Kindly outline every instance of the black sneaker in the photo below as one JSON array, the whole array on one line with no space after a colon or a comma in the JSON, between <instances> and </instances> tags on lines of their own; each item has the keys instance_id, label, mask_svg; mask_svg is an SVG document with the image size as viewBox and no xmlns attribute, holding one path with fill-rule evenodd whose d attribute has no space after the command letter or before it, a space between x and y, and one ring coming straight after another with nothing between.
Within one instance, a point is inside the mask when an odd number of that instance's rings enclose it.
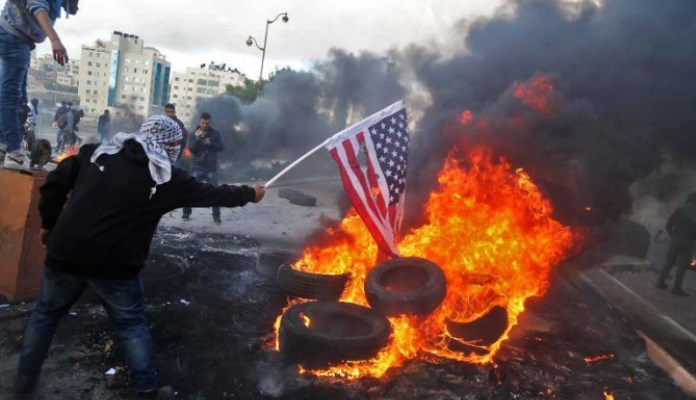
<instances>
[{"instance_id":1,"label":"black sneaker","mask_svg":"<svg viewBox=\"0 0 696 400\"><path fill-rule=\"evenodd\" d=\"M186 221L189 220L190 216L191 215L183 214L182 216L182 220Z\"/></svg>"},{"instance_id":2,"label":"black sneaker","mask_svg":"<svg viewBox=\"0 0 696 400\"><path fill-rule=\"evenodd\" d=\"M221 224L221 220L219 216L214 216L213 219L215 224L219 225Z\"/></svg>"}]
</instances>

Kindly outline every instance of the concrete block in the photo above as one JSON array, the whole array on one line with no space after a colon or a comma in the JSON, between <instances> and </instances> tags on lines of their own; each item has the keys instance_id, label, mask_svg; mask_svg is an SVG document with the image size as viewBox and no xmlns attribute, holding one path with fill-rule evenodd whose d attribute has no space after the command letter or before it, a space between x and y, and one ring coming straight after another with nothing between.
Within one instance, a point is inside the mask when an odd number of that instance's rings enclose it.
<instances>
[{"instance_id":1,"label":"concrete block","mask_svg":"<svg viewBox=\"0 0 696 400\"><path fill-rule=\"evenodd\" d=\"M39 188L45 181L46 173L42 172L29 173L0 169L0 294L12 301L32 300L38 297L43 269L45 250L40 244L39 237L41 222L38 209L39 195Z\"/></svg>"}]
</instances>

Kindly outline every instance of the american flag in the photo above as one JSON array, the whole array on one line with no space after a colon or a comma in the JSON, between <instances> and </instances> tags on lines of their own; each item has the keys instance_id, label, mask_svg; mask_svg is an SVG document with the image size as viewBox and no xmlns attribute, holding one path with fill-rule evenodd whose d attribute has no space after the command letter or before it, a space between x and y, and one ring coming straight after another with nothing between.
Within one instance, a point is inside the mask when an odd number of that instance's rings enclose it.
<instances>
[{"instance_id":1,"label":"american flag","mask_svg":"<svg viewBox=\"0 0 696 400\"><path fill-rule=\"evenodd\" d=\"M409 150L409 135L407 115L401 100L331 137L326 143L326 147L338 164L343 184L347 194L357 212L361 217L382 250L393 256L399 255L396 245L397 236L403 216L405 197L405 188Z\"/></svg>"}]
</instances>

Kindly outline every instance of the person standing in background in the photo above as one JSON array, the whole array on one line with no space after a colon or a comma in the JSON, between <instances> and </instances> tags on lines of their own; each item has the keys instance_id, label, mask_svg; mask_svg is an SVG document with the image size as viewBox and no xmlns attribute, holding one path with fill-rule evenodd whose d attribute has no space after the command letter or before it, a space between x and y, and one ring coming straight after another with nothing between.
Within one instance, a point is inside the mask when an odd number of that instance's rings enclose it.
<instances>
[{"instance_id":1,"label":"person standing in background","mask_svg":"<svg viewBox=\"0 0 696 400\"><path fill-rule=\"evenodd\" d=\"M203 112L200 117L198 126L193 130L193 134L189 135L187 142L187 146L192 155L192 159L190 167L190 174L195 178L200 181L209 183L213 185L217 185L218 179L217 173L218 167L217 153L224 150L224 146L220 132L214 129L211 125L211 116L208 112ZM221 224L220 211L220 207L212 207L213 223ZM187 220L190 218L191 208L184 207L183 210L182 219Z\"/></svg>"},{"instance_id":2,"label":"person standing in background","mask_svg":"<svg viewBox=\"0 0 696 400\"><path fill-rule=\"evenodd\" d=\"M101 138L101 143L107 143L110 139L110 126L111 122L110 117L110 113L108 109L105 109L103 114L99 117L98 122L98 126L97 128Z\"/></svg>"},{"instance_id":3,"label":"person standing in background","mask_svg":"<svg viewBox=\"0 0 696 400\"><path fill-rule=\"evenodd\" d=\"M29 0L17 1L7 0L0 15L0 156L4 167L10 169L29 170L30 161L21 147L22 131L19 123L18 110L21 102L27 100L26 89L31 50L35 48L36 43L41 43L48 37L51 42L54 60L63 66L69 59L66 49L53 27L54 21L59 17L61 3L68 13L75 13L77 9L75 0L60 2L49 0ZM70 5L75 5L74 10Z\"/></svg>"}]
</instances>

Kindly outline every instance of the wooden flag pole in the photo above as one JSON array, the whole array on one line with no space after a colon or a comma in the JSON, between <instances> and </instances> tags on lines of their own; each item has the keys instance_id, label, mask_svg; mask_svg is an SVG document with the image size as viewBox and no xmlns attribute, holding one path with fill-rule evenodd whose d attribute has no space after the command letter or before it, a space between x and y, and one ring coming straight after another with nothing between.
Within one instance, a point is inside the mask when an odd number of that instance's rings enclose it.
<instances>
[{"instance_id":1,"label":"wooden flag pole","mask_svg":"<svg viewBox=\"0 0 696 400\"><path fill-rule=\"evenodd\" d=\"M285 168L264 184L265 189L266 188L270 187L273 183L285 174L290 170L306 159L313 154L325 146L328 140L317 146L305 154L289 165Z\"/></svg>"}]
</instances>

